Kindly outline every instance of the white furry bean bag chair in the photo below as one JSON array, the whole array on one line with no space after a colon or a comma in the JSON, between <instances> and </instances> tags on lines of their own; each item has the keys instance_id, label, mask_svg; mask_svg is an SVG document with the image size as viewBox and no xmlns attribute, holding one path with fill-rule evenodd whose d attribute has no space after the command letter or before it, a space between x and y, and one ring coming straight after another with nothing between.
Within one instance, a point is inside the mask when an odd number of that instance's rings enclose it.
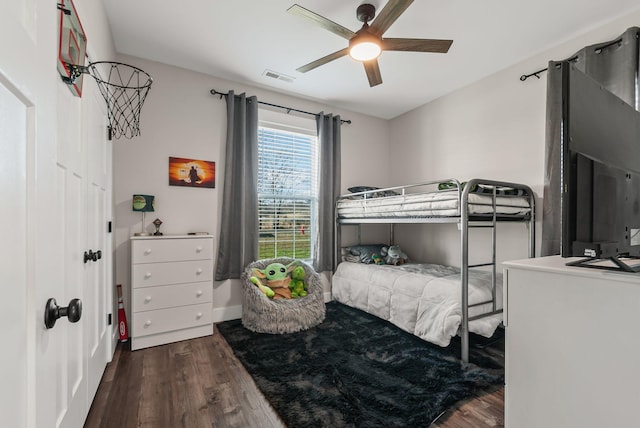
<instances>
[{"instance_id":1,"label":"white furry bean bag chair","mask_svg":"<svg viewBox=\"0 0 640 428\"><path fill-rule=\"evenodd\" d=\"M305 269L305 281L308 285L307 296L298 298L273 300L265 296L261 290L248 279L253 275L253 268L262 269L272 263L280 263L287 265L295 260L290 258L262 259L248 265L242 275L243 297L242 323L245 328L255 332L276 334L291 333L308 329L317 325L323 321L325 317L324 291L320 277L311 266L301 261L297 263Z\"/></svg>"}]
</instances>

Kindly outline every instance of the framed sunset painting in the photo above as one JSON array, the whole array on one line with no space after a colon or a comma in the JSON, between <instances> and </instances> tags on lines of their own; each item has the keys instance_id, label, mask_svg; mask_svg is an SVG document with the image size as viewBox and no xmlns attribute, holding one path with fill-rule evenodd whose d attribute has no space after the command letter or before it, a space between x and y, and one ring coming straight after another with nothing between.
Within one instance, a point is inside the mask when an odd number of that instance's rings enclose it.
<instances>
[{"instance_id":1,"label":"framed sunset painting","mask_svg":"<svg viewBox=\"0 0 640 428\"><path fill-rule=\"evenodd\" d=\"M182 186L208 188L215 188L215 162L209 161L191 159L174 157L169 157L169 185L176 186Z\"/></svg>"}]
</instances>

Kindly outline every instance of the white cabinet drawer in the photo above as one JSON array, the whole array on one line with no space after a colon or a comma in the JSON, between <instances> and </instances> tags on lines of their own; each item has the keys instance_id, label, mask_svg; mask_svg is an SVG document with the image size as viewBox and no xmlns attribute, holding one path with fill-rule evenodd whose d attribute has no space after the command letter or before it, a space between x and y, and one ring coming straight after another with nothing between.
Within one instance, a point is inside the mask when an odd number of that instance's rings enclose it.
<instances>
[{"instance_id":1,"label":"white cabinet drawer","mask_svg":"<svg viewBox=\"0 0 640 428\"><path fill-rule=\"evenodd\" d=\"M212 312L211 308L212 304L210 302L202 304L183 306L171 308L140 312L134 313L132 323L133 332L132 333L133 337L138 337L177 330L195 327L212 323Z\"/></svg>"},{"instance_id":2,"label":"white cabinet drawer","mask_svg":"<svg viewBox=\"0 0 640 428\"><path fill-rule=\"evenodd\" d=\"M213 262L210 260L197 260L195 261L187 261L162 263L134 264L132 267L132 284L133 288L145 287L181 283L209 281L213 280Z\"/></svg>"},{"instance_id":3,"label":"white cabinet drawer","mask_svg":"<svg viewBox=\"0 0 640 428\"><path fill-rule=\"evenodd\" d=\"M141 263L147 263L171 261L196 260L212 259L213 255L213 239L209 237L201 238L183 238L165 239L161 238L145 239L140 239L132 241L132 261L134 264Z\"/></svg>"},{"instance_id":4,"label":"white cabinet drawer","mask_svg":"<svg viewBox=\"0 0 640 428\"><path fill-rule=\"evenodd\" d=\"M136 288L133 291L133 305L132 312L136 312L154 310L177 306L190 305L209 302L212 302L212 286L211 282L195 282L197 283L179 284L152 287Z\"/></svg>"},{"instance_id":5,"label":"white cabinet drawer","mask_svg":"<svg viewBox=\"0 0 640 428\"><path fill-rule=\"evenodd\" d=\"M131 237L131 304L132 308L131 325L131 349L134 350L212 334L213 279L213 236L166 235L159 237Z\"/></svg>"}]
</instances>

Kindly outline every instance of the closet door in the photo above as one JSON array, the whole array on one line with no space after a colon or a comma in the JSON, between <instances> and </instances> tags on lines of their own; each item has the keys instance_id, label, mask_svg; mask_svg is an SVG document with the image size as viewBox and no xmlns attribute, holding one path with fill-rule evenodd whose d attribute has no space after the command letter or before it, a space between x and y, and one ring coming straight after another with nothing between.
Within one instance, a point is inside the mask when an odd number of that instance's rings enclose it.
<instances>
[{"instance_id":1,"label":"closet door","mask_svg":"<svg viewBox=\"0 0 640 428\"><path fill-rule=\"evenodd\" d=\"M82 427L99 379L111 352L110 328L105 311L111 308L107 269L98 262L84 263L84 251L100 249L107 236L105 216L110 205L110 185L93 177L88 167L99 160L110 166L110 149L105 148L105 120L98 103L91 107L89 98L73 96L53 67L56 56L59 12L53 3L29 0L6 2L0 15L0 38L11 42L4 44L0 58L0 194L4 198L0 208L0 285L3 291L4 303L0 316L0 332L6 344L0 355L0 411L3 427ZM59 307L67 307L72 299L80 299L83 304L82 316L75 324L63 315L50 329L45 326L45 309L50 298L54 298ZM85 79L85 90L90 93L95 82ZM103 250L102 265L107 255Z\"/></svg>"}]
</instances>

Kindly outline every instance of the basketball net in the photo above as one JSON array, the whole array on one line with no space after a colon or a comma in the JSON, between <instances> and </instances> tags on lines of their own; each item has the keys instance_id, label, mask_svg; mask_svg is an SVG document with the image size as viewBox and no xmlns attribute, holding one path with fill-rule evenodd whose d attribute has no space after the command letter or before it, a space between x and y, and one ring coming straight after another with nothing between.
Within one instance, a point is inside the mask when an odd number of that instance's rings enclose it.
<instances>
[{"instance_id":1,"label":"basketball net","mask_svg":"<svg viewBox=\"0 0 640 428\"><path fill-rule=\"evenodd\" d=\"M140 135L140 112L152 83L152 79L150 75L137 67L117 62L102 61L88 64L87 71L96 81L100 91L107 104L110 137L118 139L123 136L129 139ZM101 76L98 66L106 73L106 79Z\"/></svg>"}]
</instances>

